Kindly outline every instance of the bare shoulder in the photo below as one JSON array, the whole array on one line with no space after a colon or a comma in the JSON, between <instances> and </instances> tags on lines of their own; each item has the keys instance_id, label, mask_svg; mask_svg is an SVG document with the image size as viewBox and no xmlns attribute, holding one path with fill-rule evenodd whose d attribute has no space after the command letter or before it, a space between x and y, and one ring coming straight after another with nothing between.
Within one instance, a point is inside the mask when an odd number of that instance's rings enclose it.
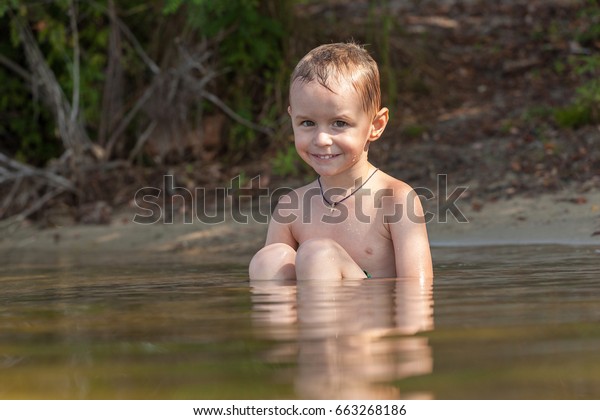
<instances>
[{"instance_id":1,"label":"bare shoulder","mask_svg":"<svg viewBox=\"0 0 600 420\"><path fill-rule=\"evenodd\" d=\"M316 181L314 181L306 185L294 189L290 188L283 192L283 193L278 199L278 203L287 206L285 207L290 207L290 205L301 202L306 196L314 193L319 191L317 186Z\"/></svg>"},{"instance_id":2,"label":"bare shoulder","mask_svg":"<svg viewBox=\"0 0 600 420\"><path fill-rule=\"evenodd\" d=\"M277 243L285 243L296 249L299 244L294 234L294 226L296 221L301 220L302 204L307 192L311 187L311 183L306 186L294 189L290 188L278 191L280 194L277 200L277 204L272 214L269 224L267 235L266 244Z\"/></svg>"},{"instance_id":3,"label":"bare shoulder","mask_svg":"<svg viewBox=\"0 0 600 420\"><path fill-rule=\"evenodd\" d=\"M402 181L387 175L381 178L381 182L386 184L388 189L393 192L393 197L389 201L392 205L384 205L385 211L384 223L390 234L394 249L396 270L396 277L428 279L433 278L433 272L425 219L419 196L411 186Z\"/></svg>"},{"instance_id":4,"label":"bare shoulder","mask_svg":"<svg viewBox=\"0 0 600 420\"><path fill-rule=\"evenodd\" d=\"M410 185L403 181L393 177L387 173L381 172L378 182L377 189L386 193L381 195L390 197L389 202L400 204L405 203L409 201L413 201L416 196L416 192Z\"/></svg>"},{"instance_id":5,"label":"bare shoulder","mask_svg":"<svg viewBox=\"0 0 600 420\"><path fill-rule=\"evenodd\" d=\"M283 217L289 216L299 216L304 206L305 201L311 199L311 195L319 194L319 190L315 181L304 186L293 189L291 188L287 189L287 191L283 191L277 200L277 205L274 212ZM297 219L294 217L293 220Z\"/></svg>"}]
</instances>

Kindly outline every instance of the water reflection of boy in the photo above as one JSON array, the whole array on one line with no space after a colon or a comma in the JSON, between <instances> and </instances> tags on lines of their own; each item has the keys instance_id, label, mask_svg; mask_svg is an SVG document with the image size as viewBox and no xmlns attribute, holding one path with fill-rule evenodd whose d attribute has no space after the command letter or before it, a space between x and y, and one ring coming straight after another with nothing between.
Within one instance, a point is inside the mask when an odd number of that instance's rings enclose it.
<instances>
[{"instance_id":1,"label":"water reflection of boy","mask_svg":"<svg viewBox=\"0 0 600 420\"><path fill-rule=\"evenodd\" d=\"M251 280L254 323L266 337L283 342L271 351L267 357L270 362L285 363L295 359L297 366L294 382L301 398L353 399L398 398L399 389L381 384L408 377L430 373L433 365L432 354L427 338L413 336L419 332L433 329L432 281L418 282L408 279L379 279L367 282L360 280L330 281Z\"/></svg>"}]
</instances>

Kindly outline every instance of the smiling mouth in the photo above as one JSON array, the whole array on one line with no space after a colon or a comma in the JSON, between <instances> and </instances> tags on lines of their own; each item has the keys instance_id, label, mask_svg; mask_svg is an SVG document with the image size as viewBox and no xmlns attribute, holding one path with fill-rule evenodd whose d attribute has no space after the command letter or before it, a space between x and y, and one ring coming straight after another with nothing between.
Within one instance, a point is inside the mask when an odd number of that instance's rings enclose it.
<instances>
[{"instance_id":1,"label":"smiling mouth","mask_svg":"<svg viewBox=\"0 0 600 420\"><path fill-rule=\"evenodd\" d=\"M328 160L336 157L340 155L341 154L312 154L313 157L322 160Z\"/></svg>"}]
</instances>

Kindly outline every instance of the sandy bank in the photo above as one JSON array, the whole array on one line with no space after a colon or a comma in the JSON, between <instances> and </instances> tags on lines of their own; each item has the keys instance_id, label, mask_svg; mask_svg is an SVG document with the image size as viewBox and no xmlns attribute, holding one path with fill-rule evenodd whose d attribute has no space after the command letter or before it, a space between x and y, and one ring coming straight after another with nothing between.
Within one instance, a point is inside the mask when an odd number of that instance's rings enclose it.
<instances>
[{"instance_id":1,"label":"sandy bank","mask_svg":"<svg viewBox=\"0 0 600 420\"><path fill-rule=\"evenodd\" d=\"M197 221L192 224L176 223L170 224L158 223L147 225L132 223L134 212L124 211L114 216L110 225L74 225L40 229L32 225L15 227L4 231L0 243L0 252L6 262L23 253L42 255L46 253L76 254L80 253L117 256L132 252L137 254L189 256L199 263L236 261L246 264L253 252L262 245L266 232L266 224L251 222L243 224L230 220L217 224L204 224ZM600 245L600 190L584 194L574 195L568 192L541 195L533 198L519 197L485 204L478 209L462 204L460 209L468 219L468 223L460 223L448 213L447 223L440 223L437 216L427 225L432 246L464 246L544 244L587 245Z\"/></svg>"},{"instance_id":2,"label":"sandy bank","mask_svg":"<svg viewBox=\"0 0 600 420\"><path fill-rule=\"evenodd\" d=\"M565 191L554 194L545 194L534 197L517 197L485 204L479 209L464 206L460 207L469 223L458 223L452 216L448 217L448 223L429 223L430 240L433 246L457 245L464 246L474 245L545 244L588 245L600 244L600 191L595 191L584 194L575 194Z\"/></svg>"}]
</instances>

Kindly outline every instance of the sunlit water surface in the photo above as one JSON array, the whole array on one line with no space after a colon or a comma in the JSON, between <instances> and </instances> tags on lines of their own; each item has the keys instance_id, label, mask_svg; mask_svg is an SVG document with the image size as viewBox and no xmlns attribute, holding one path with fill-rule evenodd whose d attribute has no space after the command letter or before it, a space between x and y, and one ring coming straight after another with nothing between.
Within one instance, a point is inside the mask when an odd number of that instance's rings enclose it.
<instances>
[{"instance_id":1,"label":"sunlit water surface","mask_svg":"<svg viewBox=\"0 0 600 420\"><path fill-rule=\"evenodd\" d=\"M0 256L0 398L215 399L334 399L425 398L448 399L600 399L600 249L589 247L529 246L523 247L434 248L436 278L432 284L399 279L351 281L248 282L245 265L201 265L188 258L171 255L124 255L101 258L90 255L41 256L24 254Z\"/></svg>"}]
</instances>

